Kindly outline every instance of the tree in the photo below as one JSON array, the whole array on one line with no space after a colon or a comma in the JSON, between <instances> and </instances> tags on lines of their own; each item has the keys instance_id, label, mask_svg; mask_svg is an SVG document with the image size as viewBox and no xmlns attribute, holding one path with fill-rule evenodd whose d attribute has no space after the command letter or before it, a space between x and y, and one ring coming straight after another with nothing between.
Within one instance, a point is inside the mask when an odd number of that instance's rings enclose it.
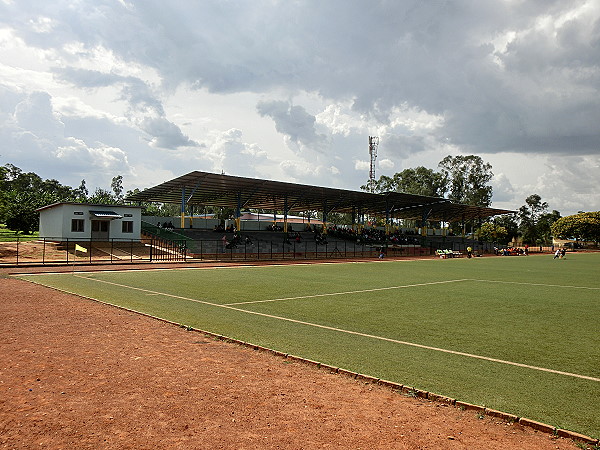
<instances>
[{"instance_id":1,"label":"tree","mask_svg":"<svg viewBox=\"0 0 600 450\"><path fill-rule=\"evenodd\" d=\"M505 240L508 235L508 232L505 227L499 225L493 222L487 222L483 223L479 231L479 235L481 240L489 242L501 242Z\"/></svg>"},{"instance_id":2,"label":"tree","mask_svg":"<svg viewBox=\"0 0 600 450\"><path fill-rule=\"evenodd\" d=\"M491 205L492 191L492 186L488 185L493 176L491 164L483 162L481 157L473 155L467 156L447 156L438 165L444 178L448 193L448 198L454 202L469 205L487 207Z\"/></svg>"},{"instance_id":3,"label":"tree","mask_svg":"<svg viewBox=\"0 0 600 450\"><path fill-rule=\"evenodd\" d=\"M99 204L114 204L116 201L113 194L109 191L105 189L100 188L96 188L94 192L88 199L88 203Z\"/></svg>"},{"instance_id":4,"label":"tree","mask_svg":"<svg viewBox=\"0 0 600 450\"><path fill-rule=\"evenodd\" d=\"M516 214L506 214L504 215L495 217L491 220L496 226L503 227L506 231L506 241L509 242L519 235L519 225Z\"/></svg>"},{"instance_id":5,"label":"tree","mask_svg":"<svg viewBox=\"0 0 600 450\"><path fill-rule=\"evenodd\" d=\"M373 183L373 192L401 192L418 195L442 197L447 193L450 200L457 203L486 207L491 205L492 187L488 184L493 176L492 167L489 163L484 163L481 157L473 155L467 156L446 156L439 164L440 172L420 166L415 168L408 168L390 177L383 175ZM370 191L371 184L361 186L362 190Z\"/></svg>"},{"instance_id":6,"label":"tree","mask_svg":"<svg viewBox=\"0 0 600 450\"><path fill-rule=\"evenodd\" d=\"M375 187L377 192L400 192L418 195L441 197L445 194L446 186L443 175L433 170L420 166L414 169L409 168L397 173L392 177L381 176L377 182Z\"/></svg>"},{"instance_id":7,"label":"tree","mask_svg":"<svg viewBox=\"0 0 600 450\"><path fill-rule=\"evenodd\" d=\"M551 225L551 230L554 237L561 239L574 239L578 240L600 242L600 211L595 212L585 212L560 218Z\"/></svg>"},{"instance_id":8,"label":"tree","mask_svg":"<svg viewBox=\"0 0 600 450\"><path fill-rule=\"evenodd\" d=\"M37 229L39 225L39 216L36 209L46 205L62 201L74 201L76 197L71 187L62 185L56 180L52 179L44 180L33 172L26 173L12 164L6 164L0 172L0 222L6 223L7 227L15 231L27 233Z\"/></svg>"},{"instance_id":9,"label":"tree","mask_svg":"<svg viewBox=\"0 0 600 450\"><path fill-rule=\"evenodd\" d=\"M117 204L118 203L123 203L123 189L122 182L123 178L121 174L117 176L112 178L111 187L112 190L114 194L114 198Z\"/></svg>"},{"instance_id":10,"label":"tree","mask_svg":"<svg viewBox=\"0 0 600 450\"><path fill-rule=\"evenodd\" d=\"M4 222L9 229L14 231L21 232L25 234L29 234L33 231L38 229L39 225L39 215L36 210L38 207L43 206L36 196L32 192L11 190L7 194L5 198L7 202L3 211L3 216Z\"/></svg>"},{"instance_id":11,"label":"tree","mask_svg":"<svg viewBox=\"0 0 600 450\"><path fill-rule=\"evenodd\" d=\"M550 243L551 237L550 227L553 222L560 218L560 214L557 210L547 214L548 203L542 201L541 197L537 194L532 194L525 199L526 204L520 207L518 215L519 217L519 230L522 236L523 242L532 245L546 244Z\"/></svg>"},{"instance_id":12,"label":"tree","mask_svg":"<svg viewBox=\"0 0 600 450\"><path fill-rule=\"evenodd\" d=\"M420 166L416 168L409 168L395 174L391 177L383 175L374 183L374 192L380 193L387 192L400 192L418 195L441 197L446 193L446 186L445 181L442 175L434 170ZM368 190L370 186L361 186L361 190Z\"/></svg>"},{"instance_id":13,"label":"tree","mask_svg":"<svg viewBox=\"0 0 600 450\"><path fill-rule=\"evenodd\" d=\"M89 192L86 185L85 179L82 179L82 180L79 187L73 191L78 201L84 203L82 202L87 202L89 194Z\"/></svg>"},{"instance_id":14,"label":"tree","mask_svg":"<svg viewBox=\"0 0 600 450\"><path fill-rule=\"evenodd\" d=\"M539 217L536 225L537 231L537 236L541 243L546 244L551 244L553 235L552 230L552 226L555 222L561 218L561 213L554 209L551 213L547 213L543 214Z\"/></svg>"}]
</instances>

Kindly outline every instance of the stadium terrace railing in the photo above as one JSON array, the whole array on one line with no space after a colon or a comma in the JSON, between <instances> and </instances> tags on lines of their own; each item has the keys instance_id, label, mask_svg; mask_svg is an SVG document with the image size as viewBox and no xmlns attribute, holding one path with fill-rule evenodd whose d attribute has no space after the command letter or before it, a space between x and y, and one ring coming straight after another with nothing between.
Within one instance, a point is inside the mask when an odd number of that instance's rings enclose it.
<instances>
[{"instance_id":1,"label":"stadium terrace railing","mask_svg":"<svg viewBox=\"0 0 600 450\"><path fill-rule=\"evenodd\" d=\"M323 259L375 258L380 254L380 246L343 241L319 243L307 240L299 243L295 241L287 242L268 240L255 240L251 243L227 244L218 239L193 240L188 238L174 240L154 236L144 233L141 240L112 239L105 241L91 240L62 240L55 238L41 238L36 240L17 238L9 242L0 242L0 265L39 265L125 263L159 262L164 261L245 261L268 260ZM432 247L415 246L384 246L386 256L403 257L432 255L436 250Z\"/></svg>"}]
</instances>

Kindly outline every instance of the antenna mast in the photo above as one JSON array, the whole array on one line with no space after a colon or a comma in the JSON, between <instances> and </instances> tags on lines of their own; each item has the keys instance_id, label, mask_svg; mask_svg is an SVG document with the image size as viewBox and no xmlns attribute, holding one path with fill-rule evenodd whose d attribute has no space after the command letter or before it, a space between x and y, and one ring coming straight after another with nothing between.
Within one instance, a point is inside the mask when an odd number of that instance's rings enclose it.
<instances>
[{"instance_id":1,"label":"antenna mast","mask_svg":"<svg viewBox=\"0 0 600 450\"><path fill-rule=\"evenodd\" d=\"M370 168L368 186L370 192L374 192L376 180L375 175L375 161L377 157L377 150L379 143L379 137L373 136L369 136L369 146L370 164Z\"/></svg>"}]
</instances>

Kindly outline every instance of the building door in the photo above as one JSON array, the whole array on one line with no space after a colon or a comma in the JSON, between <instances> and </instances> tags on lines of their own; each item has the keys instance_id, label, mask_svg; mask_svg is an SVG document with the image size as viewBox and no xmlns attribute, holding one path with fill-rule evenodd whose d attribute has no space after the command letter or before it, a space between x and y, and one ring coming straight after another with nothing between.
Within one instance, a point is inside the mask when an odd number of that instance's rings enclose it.
<instances>
[{"instance_id":1,"label":"building door","mask_svg":"<svg viewBox=\"0 0 600 450\"><path fill-rule=\"evenodd\" d=\"M92 226L91 237L94 240L100 240L109 241L109 235L110 221L106 220L92 220L91 223Z\"/></svg>"}]
</instances>

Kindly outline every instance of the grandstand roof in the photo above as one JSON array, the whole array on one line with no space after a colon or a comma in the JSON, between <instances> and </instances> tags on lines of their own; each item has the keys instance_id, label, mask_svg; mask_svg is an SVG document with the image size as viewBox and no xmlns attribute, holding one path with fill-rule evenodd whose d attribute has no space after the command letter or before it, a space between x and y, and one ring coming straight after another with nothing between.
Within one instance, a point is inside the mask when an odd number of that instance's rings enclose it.
<instances>
[{"instance_id":1,"label":"grandstand roof","mask_svg":"<svg viewBox=\"0 0 600 450\"><path fill-rule=\"evenodd\" d=\"M288 211L307 211L311 210L331 212L352 212L376 215L385 215L387 211L393 218L417 219L426 218L430 220L447 221L457 221L484 218L500 214L512 213L513 211L456 204L444 198L392 192L378 194L365 192L243 177L194 171L129 196L125 199L132 202L156 202L181 204L183 200L188 205L251 208L283 211L287 204Z\"/></svg>"}]
</instances>

